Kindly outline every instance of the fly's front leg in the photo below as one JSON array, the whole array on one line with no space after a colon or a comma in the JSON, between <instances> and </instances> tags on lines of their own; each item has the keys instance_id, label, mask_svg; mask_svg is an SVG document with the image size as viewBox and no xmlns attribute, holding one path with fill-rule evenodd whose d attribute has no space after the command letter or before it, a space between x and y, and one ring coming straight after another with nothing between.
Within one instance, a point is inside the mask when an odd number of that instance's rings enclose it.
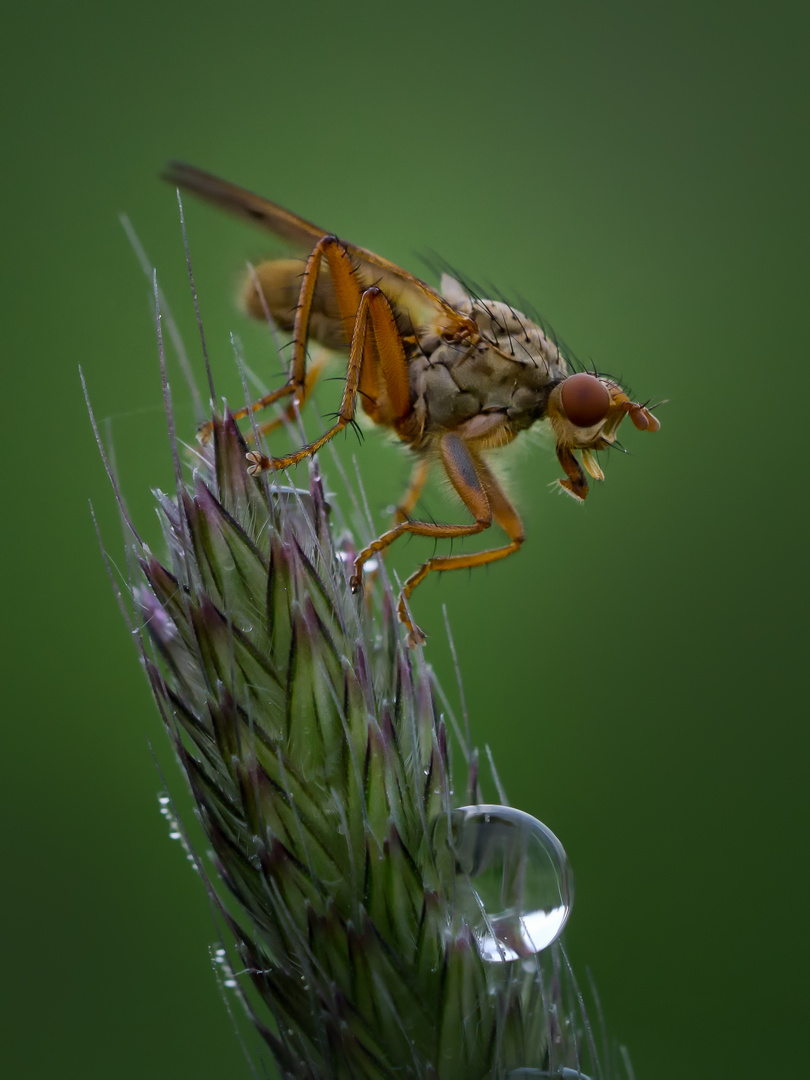
<instances>
[{"instance_id":1,"label":"fly's front leg","mask_svg":"<svg viewBox=\"0 0 810 1080\"><path fill-rule=\"evenodd\" d=\"M485 565L505 558L519 550L526 537L520 517L507 498L500 485L483 460L474 455L465 444L465 448L476 473L476 479L489 505L492 517L509 538L509 544L475 553L431 558L406 580L398 604L398 615L409 631L408 641L411 646L425 641L425 635L413 623L408 614L408 601L413 591L430 572L469 568ZM444 461L448 475L468 506L467 499Z\"/></svg>"},{"instance_id":2,"label":"fly's front leg","mask_svg":"<svg viewBox=\"0 0 810 1080\"><path fill-rule=\"evenodd\" d=\"M494 515L510 537L510 544L504 547L474 554L432 558L407 580L398 603L398 615L408 632L408 644L413 646L426 640L424 634L411 620L407 608L407 601L413 590L432 570L454 569L480 565L502 558L518 549L523 540L523 530L519 519L487 467L457 433L447 433L440 440L441 460L450 481L475 520L469 525L455 525L416 521L402 521L370 544L357 557L351 587L355 591L359 588L363 564L375 554L383 551L400 536L406 533L440 539L450 539L477 534L490 526Z\"/></svg>"},{"instance_id":3,"label":"fly's front leg","mask_svg":"<svg viewBox=\"0 0 810 1080\"><path fill-rule=\"evenodd\" d=\"M416 462L413 468L407 489L401 501L395 510L394 523L397 524L408 520L420 497L428 476L430 466L427 458L423 457Z\"/></svg>"},{"instance_id":4,"label":"fly's front leg","mask_svg":"<svg viewBox=\"0 0 810 1080\"><path fill-rule=\"evenodd\" d=\"M458 435L450 433L443 436L440 443L442 461L453 485L476 520L473 524L456 525L410 520L401 521L369 544L356 558L350 585L353 592L359 591L362 580L362 568L371 557L382 552L399 537L407 533L423 536L448 539L476 534L491 525L492 516L486 495L479 481L469 449Z\"/></svg>"},{"instance_id":5,"label":"fly's front leg","mask_svg":"<svg viewBox=\"0 0 810 1080\"><path fill-rule=\"evenodd\" d=\"M395 509L393 517L393 525L395 526L410 519L413 510L420 497L429 473L430 467L428 458L424 457L416 461L412 471L408 486L402 500ZM377 570L367 567L363 577L364 584L368 585L376 576ZM386 555L384 550L380 552L381 559Z\"/></svg>"}]
</instances>

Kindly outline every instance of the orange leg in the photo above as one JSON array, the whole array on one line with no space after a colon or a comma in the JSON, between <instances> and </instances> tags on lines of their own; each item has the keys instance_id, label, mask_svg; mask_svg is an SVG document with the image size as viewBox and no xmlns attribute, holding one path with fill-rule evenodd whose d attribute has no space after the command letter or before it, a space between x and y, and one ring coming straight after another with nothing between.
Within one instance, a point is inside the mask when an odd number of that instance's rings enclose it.
<instances>
[{"instance_id":1,"label":"orange leg","mask_svg":"<svg viewBox=\"0 0 810 1080\"><path fill-rule=\"evenodd\" d=\"M233 412L233 418L237 421L262 410L296 391L296 386L293 382L289 381L278 389ZM296 406L301 407L308 396L305 382L296 398L296 402L290 405L284 414L286 418L294 419ZM204 444L208 443L215 427L210 420L201 424L197 430L197 438L200 443ZM269 423L268 428L276 426L284 421L277 419Z\"/></svg>"},{"instance_id":2,"label":"orange leg","mask_svg":"<svg viewBox=\"0 0 810 1080\"><path fill-rule=\"evenodd\" d=\"M373 346L361 373L359 388L363 396L365 410L377 423L390 424L407 416L411 409L408 365L403 343L392 309L387 299L379 289L371 288L366 293L369 297L369 309L374 333Z\"/></svg>"},{"instance_id":3,"label":"orange leg","mask_svg":"<svg viewBox=\"0 0 810 1080\"><path fill-rule=\"evenodd\" d=\"M412 512L418 501L430 471L430 463L428 457L422 457L414 464L408 486L402 500L396 508L393 517L393 525L409 520ZM366 587L375 579L377 570L367 567L363 579ZM380 553L382 559L386 553L383 549Z\"/></svg>"},{"instance_id":4,"label":"orange leg","mask_svg":"<svg viewBox=\"0 0 810 1080\"><path fill-rule=\"evenodd\" d=\"M409 617L407 603L413 591L430 572L469 568L485 565L505 558L519 550L526 538L520 517L507 498L500 485L484 462L476 457L475 467L488 499L493 518L509 538L509 544L470 554L431 558L405 581L398 605L398 616L409 631L408 641L411 646L424 642L425 636Z\"/></svg>"},{"instance_id":5,"label":"orange leg","mask_svg":"<svg viewBox=\"0 0 810 1080\"><path fill-rule=\"evenodd\" d=\"M323 371L328 364L328 356L322 355L310 363L306 372L304 384L292 403L287 407L281 415L268 422L261 424L258 428L258 433L262 435L268 434L284 424L295 422L297 413L306 403ZM248 414L246 410L241 410L234 414L236 419ZM252 406L251 411L259 411ZM252 440L252 434L247 437Z\"/></svg>"},{"instance_id":6,"label":"orange leg","mask_svg":"<svg viewBox=\"0 0 810 1080\"><path fill-rule=\"evenodd\" d=\"M325 236L316 244L307 260L302 279L293 332L293 354L290 377L283 386L233 413L234 419L238 420L264 409L287 396L294 395L294 400L287 412L287 416L294 417L296 408L303 404L314 383L307 385L306 350L309 322L322 259L326 260L331 276L347 342L351 342L361 298L361 291L353 271L350 256L336 236ZM213 429L209 421L198 429L198 440L207 443Z\"/></svg>"},{"instance_id":7,"label":"orange leg","mask_svg":"<svg viewBox=\"0 0 810 1080\"><path fill-rule=\"evenodd\" d=\"M402 410L401 416L410 408L407 361L391 308L384 294L375 286L362 293L355 319L343 397L335 424L320 437L292 454L277 458L269 458L258 452L247 453L248 471L253 475L268 469L286 469L313 455L353 420L359 391L378 384L377 368L381 369L390 408ZM336 292L340 297L340 290L336 281ZM370 366L373 370L370 375L366 370Z\"/></svg>"},{"instance_id":8,"label":"orange leg","mask_svg":"<svg viewBox=\"0 0 810 1080\"><path fill-rule=\"evenodd\" d=\"M406 580L398 604L398 617L408 630L408 643L413 646L424 641L426 637L408 616L407 602L415 587L432 571L469 568L500 560L517 551L523 542L524 534L520 519L487 466L456 433L448 433L442 437L440 444L442 463L453 486L474 518L474 523L467 525L453 525L414 521L402 521L375 540L357 556L351 585L354 590L359 589L362 566L372 555L382 551L400 536L406 533L443 539L449 539L476 534L488 528L494 518L507 534L510 542L504 546L475 553L431 558Z\"/></svg>"},{"instance_id":9,"label":"orange leg","mask_svg":"<svg viewBox=\"0 0 810 1080\"><path fill-rule=\"evenodd\" d=\"M407 489L403 498L396 508L394 518L395 524L408 520L420 497L428 476L430 467L428 458L424 457L417 460L413 468Z\"/></svg>"}]
</instances>

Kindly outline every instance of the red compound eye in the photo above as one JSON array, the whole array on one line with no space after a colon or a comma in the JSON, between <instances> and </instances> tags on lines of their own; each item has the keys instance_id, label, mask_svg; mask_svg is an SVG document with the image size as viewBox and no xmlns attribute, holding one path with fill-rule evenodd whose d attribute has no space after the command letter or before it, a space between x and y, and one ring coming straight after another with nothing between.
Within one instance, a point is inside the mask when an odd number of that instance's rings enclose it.
<instances>
[{"instance_id":1,"label":"red compound eye","mask_svg":"<svg viewBox=\"0 0 810 1080\"><path fill-rule=\"evenodd\" d=\"M580 373L571 376L564 381L561 390L561 402L569 421L577 427L588 428L605 419L610 407L610 396L606 387L594 376L584 373Z\"/></svg>"}]
</instances>

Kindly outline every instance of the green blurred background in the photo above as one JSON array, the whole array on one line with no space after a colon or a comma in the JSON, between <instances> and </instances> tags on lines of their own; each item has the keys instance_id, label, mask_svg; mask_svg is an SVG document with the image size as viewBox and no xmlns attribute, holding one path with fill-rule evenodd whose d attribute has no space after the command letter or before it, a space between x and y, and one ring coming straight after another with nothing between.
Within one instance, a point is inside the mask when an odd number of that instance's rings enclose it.
<instances>
[{"instance_id":1,"label":"green blurred background","mask_svg":"<svg viewBox=\"0 0 810 1080\"><path fill-rule=\"evenodd\" d=\"M640 398L667 399L660 435L624 434L633 456L615 459L583 511L548 489L559 467L538 440L523 438L510 473L529 539L519 557L485 571L430 580L416 595L417 617L432 633L428 656L457 702L440 605L448 604L476 742L489 743L512 802L546 821L561 837L575 866L578 894L567 942L582 982L593 972L611 1035L628 1044L639 1080L801 1074L807 1058L807 784L805 530L799 445L806 389L807 225L806 5L709 3L243 3L35 4L6 16L3 72L4 612L3 893L7 1077L248 1077L205 950L215 935L205 896L157 812L158 778L148 740L176 789L178 777L99 556L87 503L92 498L109 551L122 567L120 529L81 397L78 364L113 447L129 508L148 536L156 535L149 487L172 485L148 286L116 218L127 212L158 271L199 375L203 378L174 193L155 178L166 158L183 158L260 192L421 274L420 253L432 248L468 274L530 298L580 356L627 380ZM262 328L249 326L232 304L244 259L262 256L263 237L188 200L186 214L206 333L220 390L239 400L228 332L240 334L249 364L270 383L278 372ZM378 435L340 446L345 462L356 454L378 524L404 485L408 462ZM174 365L179 429L189 437L195 421ZM392 565L403 574L430 546L419 540L398 550ZM433 515L452 514L434 490L425 501Z\"/></svg>"}]
</instances>

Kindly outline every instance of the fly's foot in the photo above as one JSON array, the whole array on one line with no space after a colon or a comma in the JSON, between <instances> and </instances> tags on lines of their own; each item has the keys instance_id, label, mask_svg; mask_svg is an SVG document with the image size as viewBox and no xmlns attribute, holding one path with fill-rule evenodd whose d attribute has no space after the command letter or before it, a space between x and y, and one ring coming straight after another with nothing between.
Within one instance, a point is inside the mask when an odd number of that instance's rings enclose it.
<instances>
[{"instance_id":1,"label":"fly's foot","mask_svg":"<svg viewBox=\"0 0 810 1080\"><path fill-rule=\"evenodd\" d=\"M249 475L256 476L263 472L273 468L273 461L261 453L256 451L251 451L246 454L246 458L248 462L247 470Z\"/></svg>"}]
</instances>

